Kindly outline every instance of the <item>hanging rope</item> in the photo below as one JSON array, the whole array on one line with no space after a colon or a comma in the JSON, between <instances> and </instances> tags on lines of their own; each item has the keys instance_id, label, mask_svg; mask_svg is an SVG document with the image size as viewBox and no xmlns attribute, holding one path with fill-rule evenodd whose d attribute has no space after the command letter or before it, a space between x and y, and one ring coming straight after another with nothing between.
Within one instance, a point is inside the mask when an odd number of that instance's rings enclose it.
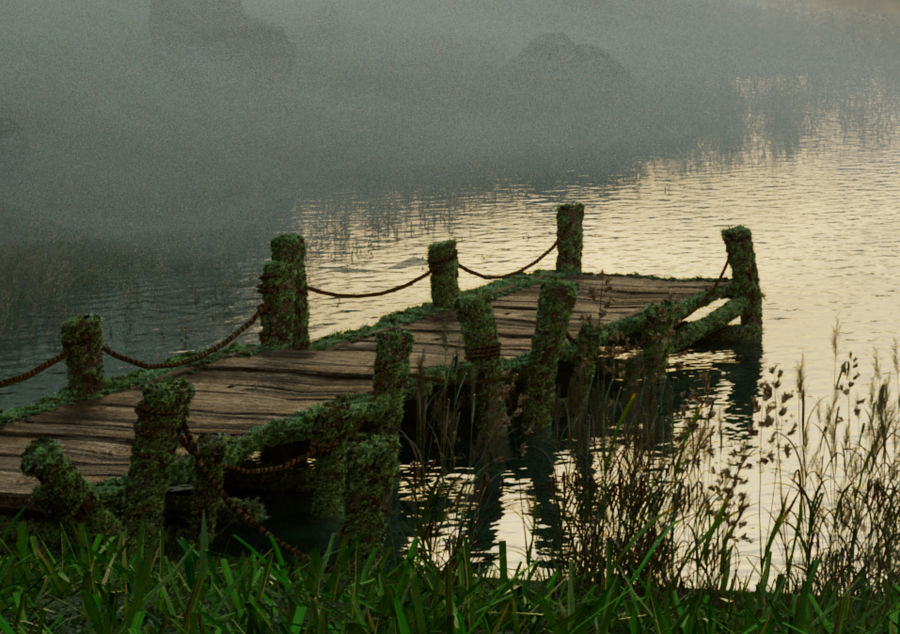
<instances>
[{"instance_id":1,"label":"hanging rope","mask_svg":"<svg viewBox=\"0 0 900 634\"><path fill-rule=\"evenodd\" d=\"M174 368L189 364L202 359L221 349L233 341L250 327L259 317L261 310L260 305L249 319L230 335L215 345L187 358L172 362L162 363L147 363L120 353L112 349L104 344L103 351L110 356L119 360L136 366L145 369L163 369Z\"/></svg>"},{"instance_id":2,"label":"hanging rope","mask_svg":"<svg viewBox=\"0 0 900 634\"><path fill-rule=\"evenodd\" d=\"M312 292L318 294L335 298L365 298L381 296L402 290L409 287L427 277L432 273L429 270L410 281L395 287L381 291L355 294L347 293L338 293L324 290L308 285L307 289Z\"/></svg>"},{"instance_id":3,"label":"hanging rope","mask_svg":"<svg viewBox=\"0 0 900 634\"><path fill-rule=\"evenodd\" d=\"M0 380L0 388L4 388L30 379L61 361L69 354L64 350L55 356L26 372L6 379Z\"/></svg>"},{"instance_id":4,"label":"hanging rope","mask_svg":"<svg viewBox=\"0 0 900 634\"><path fill-rule=\"evenodd\" d=\"M513 272L501 275L496 275L482 274L467 267L460 263L459 268L466 272L483 279L489 280L492 279L504 279L524 272L529 268L537 264L542 260L557 247L559 240L558 237L550 247L533 261Z\"/></svg>"}]
</instances>

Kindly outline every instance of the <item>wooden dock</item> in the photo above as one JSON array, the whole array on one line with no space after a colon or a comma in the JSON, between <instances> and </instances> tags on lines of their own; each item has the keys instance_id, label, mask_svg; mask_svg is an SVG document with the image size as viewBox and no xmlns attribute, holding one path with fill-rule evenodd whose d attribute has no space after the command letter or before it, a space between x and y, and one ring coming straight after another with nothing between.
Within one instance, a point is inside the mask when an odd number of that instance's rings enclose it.
<instances>
[{"instance_id":1,"label":"wooden dock","mask_svg":"<svg viewBox=\"0 0 900 634\"><path fill-rule=\"evenodd\" d=\"M344 394L362 393L371 391L376 337L339 343L325 350L271 350L247 357L234 356L201 367L178 371L195 386L196 392L190 407L190 427L196 432L238 434L273 419L279 419ZM134 409L141 397L140 389L134 388L26 418L0 427L0 511L14 511L24 506L38 480L20 473L21 454L33 439L43 437L57 438L75 466L91 483L127 473L136 417ZM628 276L581 275L572 277L578 281L578 298L569 323L569 334L574 337L584 319L601 317L600 323L611 323L641 312L647 305L669 299L677 300L700 293L713 284L703 280L666 280ZM529 350L535 329L540 285L536 284L493 300L502 357L511 359ZM415 336L411 364L432 367L446 365L455 357L463 359L463 344L459 325L451 309L403 326Z\"/></svg>"}]
</instances>

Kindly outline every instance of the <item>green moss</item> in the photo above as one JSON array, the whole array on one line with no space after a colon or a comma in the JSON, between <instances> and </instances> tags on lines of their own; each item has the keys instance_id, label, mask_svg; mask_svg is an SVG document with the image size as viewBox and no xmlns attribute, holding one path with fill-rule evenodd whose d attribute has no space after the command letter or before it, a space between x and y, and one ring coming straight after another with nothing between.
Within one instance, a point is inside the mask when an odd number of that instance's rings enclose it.
<instances>
[{"instance_id":1,"label":"green moss","mask_svg":"<svg viewBox=\"0 0 900 634\"><path fill-rule=\"evenodd\" d=\"M508 456L509 416L506 405L506 398L509 388L502 380L505 374L504 363L499 357L500 343L493 309L487 295L480 293L472 293L458 298L456 302L456 312L463 336L466 354L472 365L473 386L472 390L475 406L474 420L476 425L474 455L476 462L485 463Z\"/></svg>"},{"instance_id":2,"label":"green moss","mask_svg":"<svg viewBox=\"0 0 900 634\"><path fill-rule=\"evenodd\" d=\"M391 392L403 392L409 374L409 357L412 351L413 343L413 335L407 331L396 329L391 329L376 333L376 357L374 365L373 393L377 396Z\"/></svg>"},{"instance_id":3,"label":"green moss","mask_svg":"<svg viewBox=\"0 0 900 634\"><path fill-rule=\"evenodd\" d=\"M261 328L260 339L263 346L281 348L291 346L294 336L296 315L295 310L296 282L290 263L274 260L265 264L258 288L263 300L260 315Z\"/></svg>"},{"instance_id":4,"label":"green moss","mask_svg":"<svg viewBox=\"0 0 900 634\"><path fill-rule=\"evenodd\" d=\"M343 536L351 540L359 540L364 545L371 547L380 547L385 540L390 501L399 478L399 438L397 433L373 435L350 445L347 454L347 472L354 475L348 478L346 501L347 518L344 527Z\"/></svg>"},{"instance_id":5,"label":"green moss","mask_svg":"<svg viewBox=\"0 0 900 634\"><path fill-rule=\"evenodd\" d=\"M22 455L21 469L24 474L36 477L42 482L32 493L31 502L53 518L60 521L67 521L71 520L84 521L92 532L110 535L120 531L121 526L114 516L105 508L88 483L73 465L57 440L48 438L40 438L31 442Z\"/></svg>"},{"instance_id":6,"label":"green moss","mask_svg":"<svg viewBox=\"0 0 900 634\"><path fill-rule=\"evenodd\" d=\"M198 451L205 466L216 486L212 486L205 474L195 465L192 481L193 487L193 496L189 524L190 534L195 538L199 537L202 519L205 515L209 535L215 534L217 517L223 502L217 489L223 487L224 481L224 465L223 460L225 449L225 436L220 434L201 434L197 441Z\"/></svg>"},{"instance_id":7,"label":"green moss","mask_svg":"<svg viewBox=\"0 0 900 634\"><path fill-rule=\"evenodd\" d=\"M582 418L588 404L588 398L597 367L600 343L600 332L589 322L584 322L581 327L574 347L575 351L572 374L570 378L567 393L568 408L571 415L578 421Z\"/></svg>"},{"instance_id":8,"label":"green moss","mask_svg":"<svg viewBox=\"0 0 900 634\"><path fill-rule=\"evenodd\" d=\"M703 318L690 322L682 322L676 330L672 346L672 350L679 350L688 347L718 331L722 330L734 319L745 311L748 302L747 298L736 298L719 307Z\"/></svg>"},{"instance_id":9,"label":"green moss","mask_svg":"<svg viewBox=\"0 0 900 634\"><path fill-rule=\"evenodd\" d=\"M532 343L529 366L527 371L522 416L522 429L527 432L544 433L550 430L556 398L556 379L561 346L564 341L573 307L577 296L577 284L573 282L565 282L556 280L542 284L539 298L536 328Z\"/></svg>"},{"instance_id":10,"label":"green moss","mask_svg":"<svg viewBox=\"0 0 900 634\"><path fill-rule=\"evenodd\" d=\"M431 273L431 291L432 301L435 306L441 308L450 308L459 294L458 279L458 259L456 253L456 240L449 240L430 244L428 250L428 262Z\"/></svg>"},{"instance_id":11,"label":"green moss","mask_svg":"<svg viewBox=\"0 0 900 634\"><path fill-rule=\"evenodd\" d=\"M576 274L581 273L581 260L583 244L583 230L584 206L580 204L566 204L558 207L557 212L557 234L558 238L556 271L565 274Z\"/></svg>"},{"instance_id":12,"label":"green moss","mask_svg":"<svg viewBox=\"0 0 900 634\"><path fill-rule=\"evenodd\" d=\"M103 361L103 349L104 345L101 316L94 314L87 314L64 321L61 327L61 340L63 349L67 352L66 362L68 375L68 388L72 394L81 399L96 396L102 388L104 372Z\"/></svg>"},{"instance_id":13,"label":"green moss","mask_svg":"<svg viewBox=\"0 0 900 634\"><path fill-rule=\"evenodd\" d=\"M293 302L292 306L293 314L290 344L294 349L308 349L310 342L308 323L309 321L308 286L305 266L306 246L304 238L298 234L281 234L271 240L271 252L273 260L285 263L289 268L293 282Z\"/></svg>"},{"instance_id":14,"label":"green moss","mask_svg":"<svg viewBox=\"0 0 900 634\"><path fill-rule=\"evenodd\" d=\"M126 479L126 513L125 522L131 536L137 534L143 525L154 530L162 526L165 496L170 480L170 470L175 458L175 452L179 444L178 438L180 430L188 415L190 401L194 393L193 386L184 379L172 377L151 382L144 386L142 393L143 397L136 409L138 418L134 425L135 436L128 473Z\"/></svg>"},{"instance_id":15,"label":"green moss","mask_svg":"<svg viewBox=\"0 0 900 634\"><path fill-rule=\"evenodd\" d=\"M762 333L762 299L763 295L760 288L759 279L751 233L749 229L743 226L736 226L722 231L722 236L725 243L733 274L733 278L729 289L731 297L743 297L747 299L747 305L741 316L741 326L744 331L742 338L747 339L758 339Z\"/></svg>"}]
</instances>

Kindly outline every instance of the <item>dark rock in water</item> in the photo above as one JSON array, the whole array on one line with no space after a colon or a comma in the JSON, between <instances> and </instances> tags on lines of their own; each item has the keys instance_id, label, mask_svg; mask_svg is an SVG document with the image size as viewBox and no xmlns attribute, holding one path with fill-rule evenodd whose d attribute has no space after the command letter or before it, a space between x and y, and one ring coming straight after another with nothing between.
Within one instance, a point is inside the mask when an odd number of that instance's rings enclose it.
<instances>
[{"instance_id":1,"label":"dark rock in water","mask_svg":"<svg viewBox=\"0 0 900 634\"><path fill-rule=\"evenodd\" d=\"M191 52L208 54L226 61L262 62L281 69L293 66L296 58L296 47L287 37L283 29L246 15L239 0L152 0L150 11L150 33L158 49L180 55Z\"/></svg>"},{"instance_id":2,"label":"dark rock in water","mask_svg":"<svg viewBox=\"0 0 900 634\"><path fill-rule=\"evenodd\" d=\"M620 63L599 47L587 44L575 44L563 33L548 33L536 37L514 58L503 68L502 79L509 89L529 94L532 99L551 99L559 103L579 99L599 100L606 103L615 102L628 95L633 87L632 77Z\"/></svg>"},{"instance_id":3,"label":"dark rock in water","mask_svg":"<svg viewBox=\"0 0 900 634\"><path fill-rule=\"evenodd\" d=\"M23 129L14 120L4 117L0 117L0 178L13 173L24 165L28 147L27 138Z\"/></svg>"}]
</instances>

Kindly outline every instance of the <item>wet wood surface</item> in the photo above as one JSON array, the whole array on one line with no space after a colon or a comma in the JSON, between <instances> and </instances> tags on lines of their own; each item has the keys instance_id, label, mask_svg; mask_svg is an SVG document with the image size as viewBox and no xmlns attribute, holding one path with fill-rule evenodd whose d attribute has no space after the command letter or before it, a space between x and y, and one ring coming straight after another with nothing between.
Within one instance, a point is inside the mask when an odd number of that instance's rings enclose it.
<instances>
[{"instance_id":1,"label":"wet wood surface","mask_svg":"<svg viewBox=\"0 0 900 634\"><path fill-rule=\"evenodd\" d=\"M194 384L196 392L190 407L190 426L195 433L210 432L237 434L273 419L284 418L309 407L346 394L366 393L371 389L376 342L373 336L358 340L343 342L323 351L270 350L250 357L232 357L214 362L204 367L178 372ZM20 457L29 442L38 437L56 437L78 470L91 482L127 473L136 416L134 409L141 397L140 390L135 388L32 416L0 427L0 510L16 510L27 503L28 496L38 481L20 472ZM570 321L569 334L576 337L582 321L589 319L607 324L638 313L649 303L685 297L702 291L712 284L707 281L654 279L624 276L578 275L579 295ZM463 341L452 309L420 320L404 327L415 335L411 361L412 369L450 364L454 357L464 360ZM492 301L504 358L512 358L529 350L535 327L539 287L535 285Z\"/></svg>"}]
</instances>

